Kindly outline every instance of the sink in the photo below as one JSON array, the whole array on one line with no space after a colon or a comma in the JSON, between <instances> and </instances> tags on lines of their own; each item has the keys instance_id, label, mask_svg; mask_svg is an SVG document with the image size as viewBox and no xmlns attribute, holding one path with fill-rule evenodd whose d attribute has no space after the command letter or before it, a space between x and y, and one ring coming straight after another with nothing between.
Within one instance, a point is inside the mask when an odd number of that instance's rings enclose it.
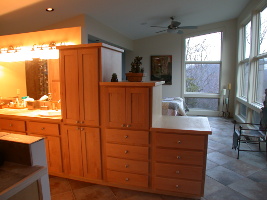
<instances>
[{"instance_id":1,"label":"sink","mask_svg":"<svg viewBox=\"0 0 267 200\"><path fill-rule=\"evenodd\" d=\"M45 110L47 111L42 111L38 114L41 116L47 116L52 117L61 116L61 110L55 111L57 110Z\"/></svg>"}]
</instances>

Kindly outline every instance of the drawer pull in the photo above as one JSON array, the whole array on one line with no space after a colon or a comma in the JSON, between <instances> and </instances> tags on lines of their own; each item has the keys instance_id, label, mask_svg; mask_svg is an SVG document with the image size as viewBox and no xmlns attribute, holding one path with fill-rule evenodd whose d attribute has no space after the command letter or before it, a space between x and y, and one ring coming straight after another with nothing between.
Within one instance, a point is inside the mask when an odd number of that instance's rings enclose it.
<instances>
[{"instance_id":1,"label":"drawer pull","mask_svg":"<svg viewBox=\"0 0 267 200\"><path fill-rule=\"evenodd\" d=\"M125 178L125 181L129 181L129 178Z\"/></svg>"},{"instance_id":2,"label":"drawer pull","mask_svg":"<svg viewBox=\"0 0 267 200\"><path fill-rule=\"evenodd\" d=\"M121 127L125 127L125 124L122 124Z\"/></svg>"},{"instance_id":3,"label":"drawer pull","mask_svg":"<svg viewBox=\"0 0 267 200\"><path fill-rule=\"evenodd\" d=\"M174 186L177 188L179 188L179 185Z\"/></svg>"},{"instance_id":4,"label":"drawer pull","mask_svg":"<svg viewBox=\"0 0 267 200\"><path fill-rule=\"evenodd\" d=\"M128 123L127 127L131 127L130 123L129 125Z\"/></svg>"},{"instance_id":5,"label":"drawer pull","mask_svg":"<svg viewBox=\"0 0 267 200\"><path fill-rule=\"evenodd\" d=\"M176 174L179 174L181 172L178 170L177 169Z\"/></svg>"},{"instance_id":6,"label":"drawer pull","mask_svg":"<svg viewBox=\"0 0 267 200\"><path fill-rule=\"evenodd\" d=\"M130 166L127 164L125 164L125 168L128 168Z\"/></svg>"},{"instance_id":7,"label":"drawer pull","mask_svg":"<svg viewBox=\"0 0 267 200\"><path fill-rule=\"evenodd\" d=\"M182 142L181 141L177 141L177 144L181 144Z\"/></svg>"},{"instance_id":8,"label":"drawer pull","mask_svg":"<svg viewBox=\"0 0 267 200\"><path fill-rule=\"evenodd\" d=\"M78 127L75 129L80 130L80 128Z\"/></svg>"},{"instance_id":9,"label":"drawer pull","mask_svg":"<svg viewBox=\"0 0 267 200\"><path fill-rule=\"evenodd\" d=\"M12 125L14 124L9 124L10 127L14 126Z\"/></svg>"},{"instance_id":10,"label":"drawer pull","mask_svg":"<svg viewBox=\"0 0 267 200\"><path fill-rule=\"evenodd\" d=\"M128 150L124 150L126 151L123 153L127 154L128 152Z\"/></svg>"},{"instance_id":11,"label":"drawer pull","mask_svg":"<svg viewBox=\"0 0 267 200\"><path fill-rule=\"evenodd\" d=\"M127 139L128 137L128 135L125 135L124 138Z\"/></svg>"},{"instance_id":12,"label":"drawer pull","mask_svg":"<svg viewBox=\"0 0 267 200\"><path fill-rule=\"evenodd\" d=\"M80 123L78 122L80 121L76 121L76 124Z\"/></svg>"},{"instance_id":13,"label":"drawer pull","mask_svg":"<svg viewBox=\"0 0 267 200\"><path fill-rule=\"evenodd\" d=\"M177 156L177 159L181 159L181 156Z\"/></svg>"},{"instance_id":14,"label":"drawer pull","mask_svg":"<svg viewBox=\"0 0 267 200\"><path fill-rule=\"evenodd\" d=\"M82 124L84 124L84 121L79 122Z\"/></svg>"},{"instance_id":15,"label":"drawer pull","mask_svg":"<svg viewBox=\"0 0 267 200\"><path fill-rule=\"evenodd\" d=\"M83 128L79 129L82 131L85 129Z\"/></svg>"},{"instance_id":16,"label":"drawer pull","mask_svg":"<svg viewBox=\"0 0 267 200\"><path fill-rule=\"evenodd\" d=\"M42 126L41 130L45 130L44 126L43 128Z\"/></svg>"}]
</instances>

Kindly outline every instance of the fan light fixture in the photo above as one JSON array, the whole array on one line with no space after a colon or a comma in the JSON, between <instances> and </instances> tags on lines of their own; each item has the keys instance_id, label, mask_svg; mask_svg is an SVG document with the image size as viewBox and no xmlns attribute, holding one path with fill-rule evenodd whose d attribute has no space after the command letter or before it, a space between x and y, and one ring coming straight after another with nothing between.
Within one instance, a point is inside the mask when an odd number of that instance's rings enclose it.
<instances>
[{"instance_id":1,"label":"fan light fixture","mask_svg":"<svg viewBox=\"0 0 267 200\"><path fill-rule=\"evenodd\" d=\"M50 7L51 8L46 8L47 13L48 12L50 12L54 11L54 8Z\"/></svg>"}]
</instances>

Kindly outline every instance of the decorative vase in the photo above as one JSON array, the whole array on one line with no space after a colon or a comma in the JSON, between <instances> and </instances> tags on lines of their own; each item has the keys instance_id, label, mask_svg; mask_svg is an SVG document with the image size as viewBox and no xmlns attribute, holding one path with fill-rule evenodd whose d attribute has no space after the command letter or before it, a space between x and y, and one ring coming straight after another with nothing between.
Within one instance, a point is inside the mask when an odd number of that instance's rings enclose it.
<instances>
[{"instance_id":1,"label":"decorative vase","mask_svg":"<svg viewBox=\"0 0 267 200\"><path fill-rule=\"evenodd\" d=\"M141 82L143 77L143 73L136 73L128 72L130 73L126 73L127 80L130 82Z\"/></svg>"}]
</instances>

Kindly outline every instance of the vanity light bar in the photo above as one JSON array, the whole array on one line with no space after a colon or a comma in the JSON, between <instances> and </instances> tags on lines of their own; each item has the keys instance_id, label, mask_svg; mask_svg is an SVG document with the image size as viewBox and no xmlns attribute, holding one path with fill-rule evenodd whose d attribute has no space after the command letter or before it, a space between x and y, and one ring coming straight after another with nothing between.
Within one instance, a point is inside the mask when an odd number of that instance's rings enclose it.
<instances>
[{"instance_id":1,"label":"vanity light bar","mask_svg":"<svg viewBox=\"0 0 267 200\"><path fill-rule=\"evenodd\" d=\"M33 58L48 59L58 59L59 57L59 50L56 49L56 46L60 46L74 44L72 43L68 43L64 42L58 43L52 42L48 44L37 45L35 44L31 47L26 47L24 46L20 47L16 47L10 46L7 48L0 48L0 62L16 62L21 61L32 60Z\"/></svg>"}]
</instances>

